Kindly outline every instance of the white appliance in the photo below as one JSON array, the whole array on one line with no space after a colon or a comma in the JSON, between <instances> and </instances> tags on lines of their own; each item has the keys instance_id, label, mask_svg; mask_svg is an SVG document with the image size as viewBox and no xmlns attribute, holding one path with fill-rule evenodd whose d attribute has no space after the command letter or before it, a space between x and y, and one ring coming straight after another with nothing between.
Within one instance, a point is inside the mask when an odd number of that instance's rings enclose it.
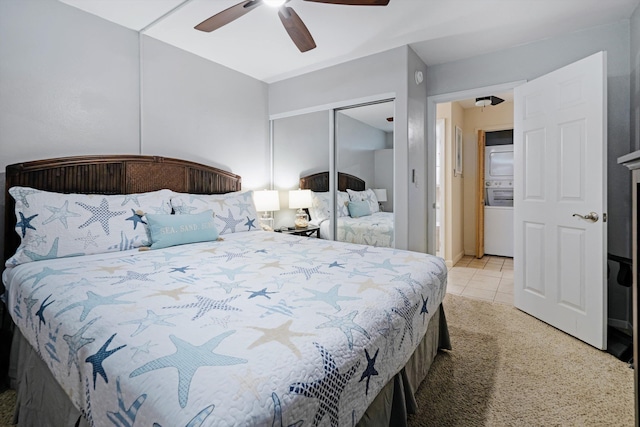
<instances>
[{"instance_id":1,"label":"white appliance","mask_svg":"<svg viewBox=\"0 0 640 427\"><path fill-rule=\"evenodd\" d=\"M513 145L498 145L485 147L485 196L484 219L484 249L486 254L500 256L513 257Z\"/></svg>"}]
</instances>

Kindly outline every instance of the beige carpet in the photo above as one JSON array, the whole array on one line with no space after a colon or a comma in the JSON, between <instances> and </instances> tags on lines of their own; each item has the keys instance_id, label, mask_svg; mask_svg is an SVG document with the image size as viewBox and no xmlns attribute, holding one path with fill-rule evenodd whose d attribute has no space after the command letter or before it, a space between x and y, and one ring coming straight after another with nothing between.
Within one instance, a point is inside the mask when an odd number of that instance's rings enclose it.
<instances>
[{"instance_id":1,"label":"beige carpet","mask_svg":"<svg viewBox=\"0 0 640 427\"><path fill-rule=\"evenodd\" d=\"M416 394L421 413L410 417L410 427L427 426L633 426L633 371L625 364L607 353L595 349L509 306L479 301L448 294L444 303L453 349L438 355L428 376ZM0 427L9 425L15 398L13 391L0 394Z\"/></svg>"},{"instance_id":2,"label":"beige carpet","mask_svg":"<svg viewBox=\"0 0 640 427\"><path fill-rule=\"evenodd\" d=\"M11 423L13 414L13 410L15 406L15 391L10 390L0 393L0 426L4 427L13 425Z\"/></svg>"},{"instance_id":3,"label":"beige carpet","mask_svg":"<svg viewBox=\"0 0 640 427\"><path fill-rule=\"evenodd\" d=\"M451 336L453 351L438 355L430 372L416 394L421 412L411 417L409 426L634 426L633 370L610 354L598 350L557 330L510 306L480 301L447 294L444 305Z\"/></svg>"}]
</instances>

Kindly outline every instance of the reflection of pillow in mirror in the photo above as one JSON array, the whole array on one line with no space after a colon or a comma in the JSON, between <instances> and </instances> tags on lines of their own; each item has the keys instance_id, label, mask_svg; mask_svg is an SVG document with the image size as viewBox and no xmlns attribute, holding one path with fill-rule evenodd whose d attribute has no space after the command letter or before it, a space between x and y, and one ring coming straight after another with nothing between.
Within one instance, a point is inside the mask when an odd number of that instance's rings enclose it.
<instances>
[{"instance_id":1,"label":"reflection of pillow in mirror","mask_svg":"<svg viewBox=\"0 0 640 427\"><path fill-rule=\"evenodd\" d=\"M379 207L377 198L375 194L372 189L368 189L364 191L356 191L349 189L347 189L350 199L350 201L366 201L369 205L371 213L379 212Z\"/></svg>"},{"instance_id":2,"label":"reflection of pillow in mirror","mask_svg":"<svg viewBox=\"0 0 640 427\"><path fill-rule=\"evenodd\" d=\"M371 211L369 205L366 201L349 201L348 204L348 209L351 217L354 218L371 215Z\"/></svg>"},{"instance_id":3,"label":"reflection of pillow in mirror","mask_svg":"<svg viewBox=\"0 0 640 427\"><path fill-rule=\"evenodd\" d=\"M321 221L330 218L330 197L328 192L312 192L312 206L308 209L312 220L317 221Z\"/></svg>"},{"instance_id":4,"label":"reflection of pillow in mirror","mask_svg":"<svg viewBox=\"0 0 640 427\"><path fill-rule=\"evenodd\" d=\"M338 217L345 217L349 216L348 204L350 200L349 195L347 192L340 191L338 192L337 203L337 211Z\"/></svg>"}]
</instances>

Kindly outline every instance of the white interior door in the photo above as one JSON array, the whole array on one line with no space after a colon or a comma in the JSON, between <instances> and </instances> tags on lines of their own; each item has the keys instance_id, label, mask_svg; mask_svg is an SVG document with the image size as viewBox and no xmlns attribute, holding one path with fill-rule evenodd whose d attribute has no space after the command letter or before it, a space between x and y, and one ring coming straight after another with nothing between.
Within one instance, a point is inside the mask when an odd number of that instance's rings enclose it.
<instances>
[{"instance_id":1,"label":"white interior door","mask_svg":"<svg viewBox=\"0 0 640 427\"><path fill-rule=\"evenodd\" d=\"M606 349L606 164L607 160L606 121L606 52L600 52L515 88L514 139L514 303L516 307L600 349Z\"/></svg>"}]
</instances>

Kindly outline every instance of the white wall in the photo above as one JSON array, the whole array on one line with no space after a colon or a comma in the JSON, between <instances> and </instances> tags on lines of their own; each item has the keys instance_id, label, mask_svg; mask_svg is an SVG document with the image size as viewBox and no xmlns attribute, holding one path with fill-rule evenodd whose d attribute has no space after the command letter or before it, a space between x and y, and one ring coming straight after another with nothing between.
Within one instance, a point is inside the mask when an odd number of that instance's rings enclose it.
<instances>
[{"instance_id":1,"label":"white wall","mask_svg":"<svg viewBox=\"0 0 640 427\"><path fill-rule=\"evenodd\" d=\"M374 188L375 182L375 150L385 148L386 140L385 132L354 119L344 114L338 113L336 120L337 170L341 172L350 174L364 180L367 188Z\"/></svg>"},{"instance_id":2,"label":"white wall","mask_svg":"<svg viewBox=\"0 0 640 427\"><path fill-rule=\"evenodd\" d=\"M23 1L13 0L1 0L0 5L0 172L0 183L4 189L4 172L7 165L24 161L61 156L89 154L126 154L138 152L138 38L135 32L115 25L54 0ZM4 231L3 225L0 229L0 252L3 253ZM0 199L0 210L4 211L4 190Z\"/></svg>"},{"instance_id":3,"label":"white wall","mask_svg":"<svg viewBox=\"0 0 640 427\"><path fill-rule=\"evenodd\" d=\"M618 157L629 152L630 142L629 108L630 102L630 25L627 20L615 24L598 27L513 48L464 60L429 67L426 77L428 95L438 95L476 88L535 78L602 50L607 51L608 65L608 177L608 237L609 251L622 256L630 256L630 182L628 172L615 163Z\"/></svg>"},{"instance_id":4,"label":"white wall","mask_svg":"<svg viewBox=\"0 0 640 427\"><path fill-rule=\"evenodd\" d=\"M150 154L181 158L212 165L236 173L242 177L242 186L249 189L264 188L269 184L269 126L267 108L267 85L260 81L156 40L145 36L143 48L143 154Z\"/></svg>"},{"instance_id":5,"label":"white wall","mask_svg":"<svg viewBox=\"0 0 640 427\"><path fill-rule=\"evenodd\" d=\"M269 114L273 116L336 104L349 105L349 101L393 93L404 99L405 88L403 71L406 67L406 60L408 47L405 46L362 58L270 84L268 89L269 93ZM398 120L397 113L394 120Z\"/></svg>"},{"instance_id":6,"label":"white wall","mask_svg":"<svg viewBox=\"0 0 640 427\"><path fill-rule=\"evenodd\" d=\"M0 6L0 166L3 172L6 165L29 160L70 155L114 153L125 154L138 152L138 42L137 33L53 0L22 1L2 0Z\"/></svg>"},{"instance_id":7,"label":"white wall","mask_svg":"<svg viewBox=\"0 0 640 427\"><path fill-rule=\"evenodd\" d=\"M62 156L92 154L148 154L180 157L220 167L243 176L243 188L263 188L269 181L269 139L266 84L162 43L146 38L143 45L144 95L142 101L142 127L140 123L140 65L138 33L54 0L0 0L0 167L3 172L6 165L29 160ZM0 204L4 210L4 199L0 197Z\"/></svg>"},{"instance_id":8,"label":"white wall","mask_svg":"<svg viewBox=\"0 0 640 427\"><path fill-rule=\"evenodd\" d=\"M427 210L427 195L430 190L427 186L427 169L426 115L427 86L424 81L418 85L415 79L415 72L420 71L424 76L428 74L426 66L413 50L409 49L404 81L405 88L407 92L406 111L406 121L396 125L395 142L404 141L398 137L407 138L407 145L406 149L395 150L396 159L395 166L397 170L401 163L407 164L407 171L401 170L400 174L396 173L395 182L402 185L395 184L396 207L400 213L404 213L408 225L406 231L408 235L408 249L427 253L427 224L435 224L435 210ZM404 127L405 133L398 133L398 127ZM407 204L397 202L405 199L409 200ZM398 213L396 213L396 226L398 223ZM405 181L409 183L408 187L404 186Z\"/></svg>"}]
</instances>

